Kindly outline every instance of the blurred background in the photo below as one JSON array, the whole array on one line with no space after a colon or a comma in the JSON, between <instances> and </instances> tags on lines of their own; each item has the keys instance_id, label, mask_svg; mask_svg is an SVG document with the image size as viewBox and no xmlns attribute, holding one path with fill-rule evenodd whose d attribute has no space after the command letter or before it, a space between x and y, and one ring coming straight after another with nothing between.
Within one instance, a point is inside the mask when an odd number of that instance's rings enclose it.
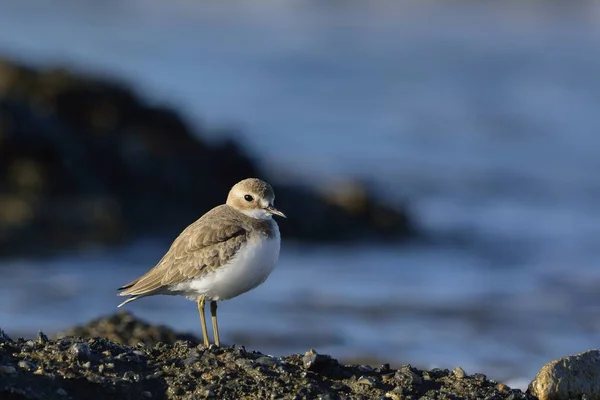
<instances>
[{"instance_id":1,"label":"blurred background","mask_svg":"<svg viewBox=\"0 0 600 400\"><path fill-rule=\"evenodd\" d=\"M462 366L469 373L479 372L522 388L544 363L560 356L598 347L600 328L600 154L600 73L600 8L596 2L360 2L312 1L210 2L137 0L56 2L4 0L0 7L0 326L14 337L56 332L117 310L116 288L151 268L182 228L213 206L223 202L229 187L241 178L258 175L275 185L278 206L291 218L280 222L284 238L279 266L262 287L220 306L221 340L279 356L314 348L340 359L447 368ZM132 303L126 308L143 319L200 335L196 306L184 299L163 296Z\"/></svg>"}]
</instances>

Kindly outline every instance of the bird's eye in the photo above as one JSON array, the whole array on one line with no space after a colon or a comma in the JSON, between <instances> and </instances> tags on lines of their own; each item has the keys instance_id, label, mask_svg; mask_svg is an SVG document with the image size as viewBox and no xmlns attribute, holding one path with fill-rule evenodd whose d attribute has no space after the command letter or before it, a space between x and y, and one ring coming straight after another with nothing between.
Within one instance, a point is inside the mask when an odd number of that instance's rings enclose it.
<instances>
[{"instance_id":1,"label":"bird's eye","mask_svg":"<svg viewBox=\"0 0 600 400\"><path fill-rule=\"evenodd\" d=\"M244 199L249 202L253 201L253 197L252 196L247 194L247 195L244 196Z\"/></svg>"}]
</instances>

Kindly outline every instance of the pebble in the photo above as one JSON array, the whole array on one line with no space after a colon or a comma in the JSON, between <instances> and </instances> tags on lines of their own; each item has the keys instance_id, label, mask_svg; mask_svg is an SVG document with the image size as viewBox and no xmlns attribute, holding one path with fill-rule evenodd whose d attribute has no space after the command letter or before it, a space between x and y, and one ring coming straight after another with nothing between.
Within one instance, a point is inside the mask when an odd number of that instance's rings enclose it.
<instances>
[{"instance_id":1,"label":"pebble","mask_svg":"<svg viewBox=\"0 0 600 400\"><path fill-rule=\"evenodd\" d=\"M189 366L198 362L201 358L201 353L196 349L194 349L189 352L187 357L183 360L184 365Z\"/></svg>"},{"instance_id":2,"label":"pebble","mask_svg":"<svg viewBox=\"0 0 600 400\"><path fill-rule=\"evenodd\" d=\"M80 359L86 359L90 357L91 353L91 349L88 343L76 343L71 346L70 351L71 354Z\"/></svg>"},{"instance_id":3,"label":"pebble","mask_svg":"<svg viewBox=\"0 0 600 400\"><path fill-rule=\"evenodd\" d=\"M235 362L237 365L243 369L250 369L254 367L254 363L252 360L246 359L237 359Z\"/></svg>"},{"instance_id":4,"label":"pebble","mask_svg":"<svg viewBox=\"0 0 600 400\"><path fill-rule=\"evenodd\" d=\"M337 400L338 398L338 396L327 393L328 394L321 395L317 398L320 400Z\"/></svg>"},{"instance_id":5,"label":"pebble","mask_svg":"<svg viewBox=\"0 0 600 400\"><path fill-rule=\"evenodd\" d=\"M0 374L12 375L17 373L17 371L13 366L1 365L0 368Z\"/></svg>"},{"instance_id":6,"label":"pebble","mask_svg":"<svg viewBox=\"0 0 600 400\"><path fill-rule=\"evenodd\" d=\"M462 367L458 366L453 370L453 374L459 379L461 379L465 378L466 374L466 373Z\"/></svg>"},{"instance_id":7,"label":"pebble","mask_svg":"<svg viewBox=\"0 0 600 400\"><path fill-rule=\"evenodd\" d=\"M385 364L380 365L378 369L378 372L382 373L386 373L390 371L390 365L389 363L385 363Z\"/></svg>"},{"instance_id":8,"label":"pebble","mask_svg":"<svg viewBox=\"0 0 600 400\"><path fill-rule=\"evenodd\" d=\"M313 348L305 353L302 359L304 367L309 370L313 370L318 369L318 367L331 360L331 356L327 355L318 354Z\"/></svg>"},{"instance_id":9,"label":"pebble","mask_svg":"<svg viewBox=\"0 0 600 400\"><path fill-rule=\"evenodd\" d=\"M481 373L476 373L472 375L472 379L473 378L476 380L481 382L485 382L487 380L487 376L485 374Z\"/></svg>"},{"instance_id":10,"label":"pebble","mask_svg":"<svg viewBox=\"0 0 600 400\"><path fill-rule=\"evenodd\" d=\"M147 398L151 398L153 397L151 392L148 391L144 391L141 393L142 397Z\"/></svg>"},{"instance_id":11,"label":"pebble","mask_svg":"<svg viewBox=\"0 0 600 400\"><path fill-rule=\"evenodd\" d=\"M268 367L274 366L279 364L278 363L277 360L272 357L268 356L262 356L253 361L257 364L259 364Z\"/></svg>"},{"instance_id":12,"label":"pebble","mask_svg":"<svg viewBox=\"0 0 600 400\"><path fill-rule=\"evenodd\" d=\"M135 373L131 371L128 371L123 374L123 379L126 380L134 382L136 382L140 380L140 375L136 374Z\"/></svg>"},{"instance_id":13,"label":"pebble","mask_svg":"<svg viewBox=\"0 0 600 400\"><path fill-rule=\"evenodd\" d=\"M357 383L358 384L370 386L374 386L376 384L376 380L370 377L364 376L362 376L358 378Z\"/></svg>"},{"instance_id":14,"label":"pebble","mask_svg":"<svg viewBox=\"0 0 600 400\"><path fill-rule=\"evenodd\" d=\"M134 354L139 357L146 357L146 353L144 351L138 350L134 350L133 353Z\"/></svg>"},{"instance_id":15,"label":"pebble","mask_svg":"<svg viewBox=\"0 0 600 400\"><path fill-rule=\"evenodd\" d=\"M67 396L67 392L64 389L60 388L56 390L56 393L61 396Z\"/></svg>"},{"instance_id":16,"label":"pebble","mask_svg":"<svg viewBox=\"0 0 600 400\"><path fill-rule=\"evenodd\" d=\"M37 366L33 363L29 361L25 360L22 360L18 362L18 367L25 370L29 371L33 371L37 369Z\"/></svg>"},{"instance_id":17,"label":"pebble","mask_svg":"<svg viewBox=\"0 0 600 400\"><path fill-rule=\"evenodd\" d=\"M413 371L411 365L406 365L397 370L394 376L395 380L402 385L410 386L411 385L419 385L423 383L423 379L427 376L426 371L423 372L423 378Z\"/></svg>"},{"instance_id":18,"label":"pebble","mask_svg":"<svg viewBox=\"0 0 600 400\"><path fill-rule=\"evenodd\" d=\"M372 372L374 368L368 365L359 365L358 367L359 371L364 372Z\"/></svg>"},{"instance_id":19,"label":"pebble","mask_svg":"<svg viewBox=\"0 0 600 400\"><path fill-rule=\"evenodd\" d=\"M41 344L45 344L49 342L49 340L47 336L41 331L38 331L37 341Z\"/></svg>"},{"instance_id":20,"label":"pebble","mask_svg":"<svg viewBox=\"0 0 600 400\"><path fill-rule=\"evenodd\" d=\"M331 385L331 389L337 392L344 390L344 391L348 389L348 388L349 387L344 384L339 382L335 382Z\"/></svg>"}]
</instances>

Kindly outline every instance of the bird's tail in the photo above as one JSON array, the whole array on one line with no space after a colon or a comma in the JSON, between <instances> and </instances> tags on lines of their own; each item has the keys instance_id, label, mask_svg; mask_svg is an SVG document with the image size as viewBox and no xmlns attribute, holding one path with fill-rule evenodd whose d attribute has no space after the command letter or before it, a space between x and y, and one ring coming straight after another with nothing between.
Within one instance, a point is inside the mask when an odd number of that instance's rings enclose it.
<instances>
[{"instance_id":1,"label":"bird's tail","mask_svg":"<svg viewBox=\"0 0 600 400\"><path fill-rule=\"evenodd\" d=\"M124 301L117 306L119 308L126 304L135 300L139 298L141 296L138 296L134 295Z\"/></svg>"}]
</instances>

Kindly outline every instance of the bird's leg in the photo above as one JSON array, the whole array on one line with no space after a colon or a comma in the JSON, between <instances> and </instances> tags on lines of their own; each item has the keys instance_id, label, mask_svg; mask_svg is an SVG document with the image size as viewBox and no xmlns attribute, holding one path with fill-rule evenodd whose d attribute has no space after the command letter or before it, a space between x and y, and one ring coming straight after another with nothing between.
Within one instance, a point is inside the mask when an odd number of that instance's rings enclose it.
<instances>
[{"instance_id":1,"label":"bird's leg","mask_svg":"<svg viewBox=\"0 0 600 400\"><path fill-rule=\"evenodd\" d=\"M209 342L207 328L204 311L205 301L205 297L203 296L199 298L197 303L200 316L202 330L203 336L204 346L207 347L209 346Z\"/></svg>"},{"instance_id":2,"label":"bird's leg","mask_svg":"<svg viewBox=\"0 0 600 400\"><path fill-rule=\"evenodd\" d=\"M215 345L220 347L220 343L219 334L217 320L217 302L215 301L211 301L210 306L212 323L213 327Z\"/></svg>"}]
</instances>

